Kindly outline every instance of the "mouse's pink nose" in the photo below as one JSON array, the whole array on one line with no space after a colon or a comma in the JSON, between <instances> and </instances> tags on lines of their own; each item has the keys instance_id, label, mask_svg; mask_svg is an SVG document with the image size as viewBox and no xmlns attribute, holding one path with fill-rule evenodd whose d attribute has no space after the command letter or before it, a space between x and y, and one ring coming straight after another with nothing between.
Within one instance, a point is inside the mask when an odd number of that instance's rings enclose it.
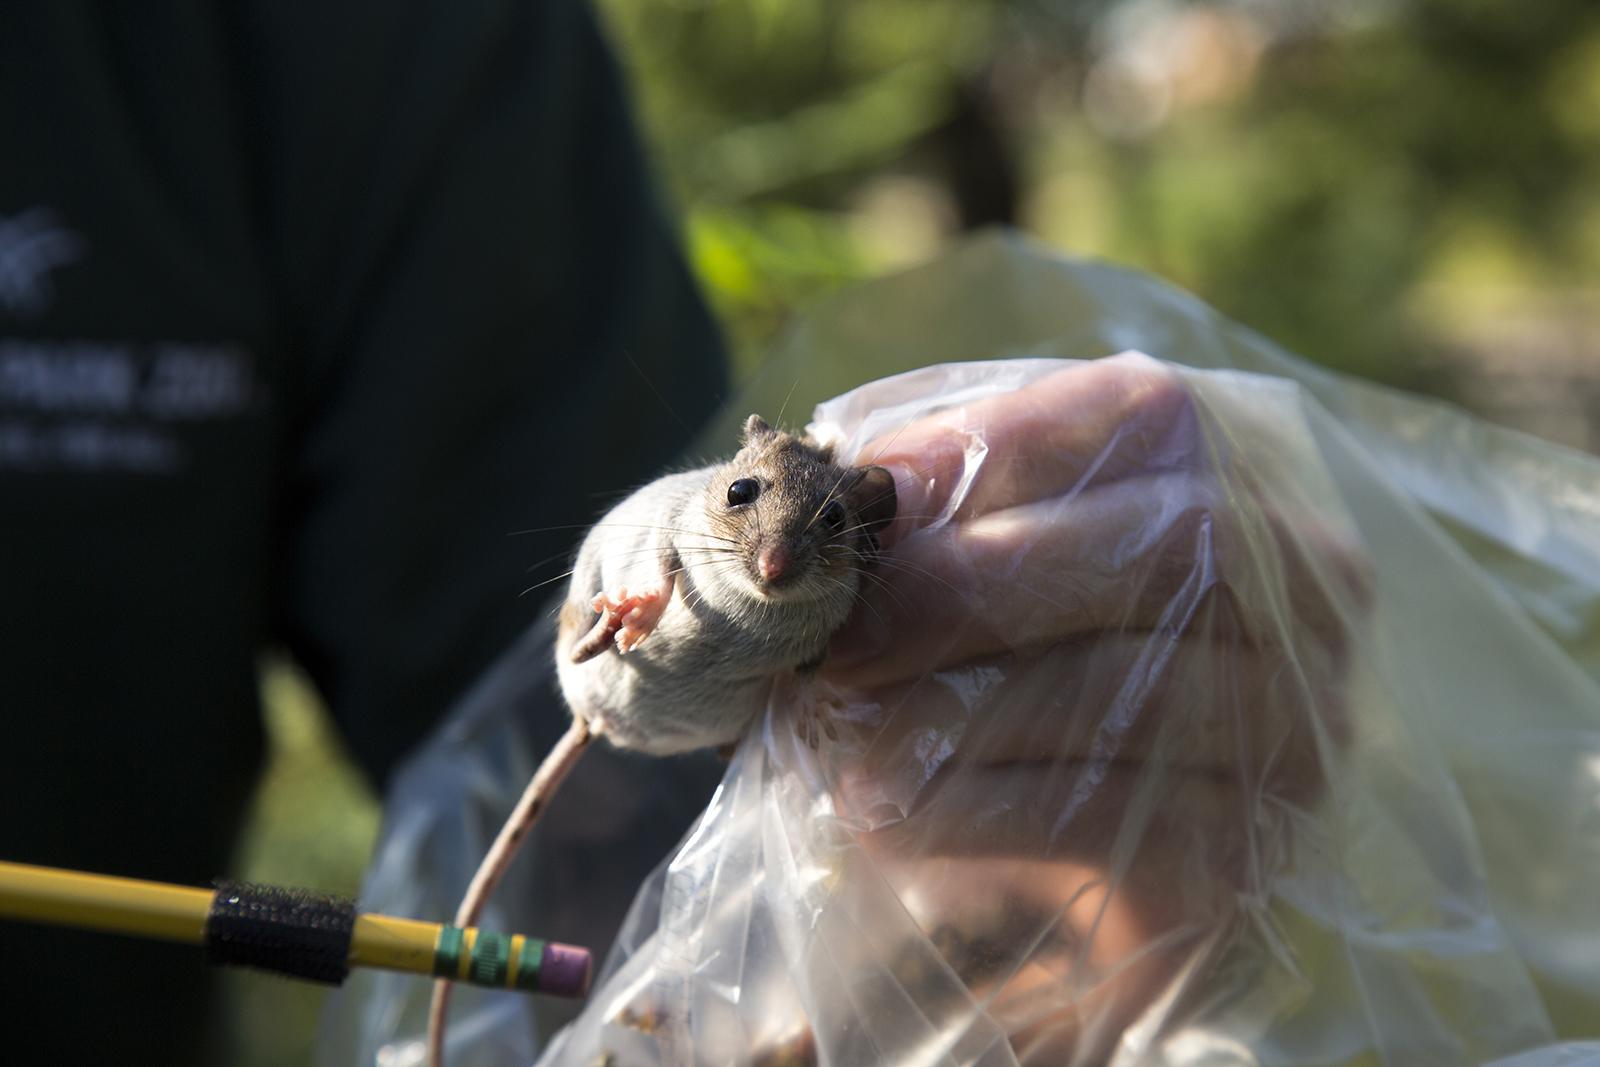
<instances>
[{"instance_id":1,"label":"mouse's pink nose","mask_svg":"<svg viewBox=\"0 0 1600 1067\"><path fill-rule=\"evenodd\" d=\"M758 555L757 563L759 572L763 580L770 583L775 583L781 580L790 568L791 558L787 550L782 545L767 545L762 547Z\"/></svg>"}]
</instances>

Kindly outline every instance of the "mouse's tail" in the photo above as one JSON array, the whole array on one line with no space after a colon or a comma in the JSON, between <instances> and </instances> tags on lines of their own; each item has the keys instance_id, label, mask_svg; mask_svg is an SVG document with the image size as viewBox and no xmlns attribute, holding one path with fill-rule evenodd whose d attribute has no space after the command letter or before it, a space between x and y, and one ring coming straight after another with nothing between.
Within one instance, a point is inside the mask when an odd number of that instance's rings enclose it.
<instances>
[{"instance_id":1,"label":"mouse's tail","mask_svg":"<svg viewBox=\"0 0 1600 1067\"><path fill-rule=\"evenodd\" d=\"M539 766L515 807L491 845L468 887L455 917L455 925L462 928L475 927L484 908L524 841L562 782L596 735L585 716L574 715L572 724ZM443 1047L447 1011L453 982L442 979L435 982L428 1017L428 1067L443 1067ZM587 987L588 973L581 976L581 984Z\"/></svg>"}]
</instances>

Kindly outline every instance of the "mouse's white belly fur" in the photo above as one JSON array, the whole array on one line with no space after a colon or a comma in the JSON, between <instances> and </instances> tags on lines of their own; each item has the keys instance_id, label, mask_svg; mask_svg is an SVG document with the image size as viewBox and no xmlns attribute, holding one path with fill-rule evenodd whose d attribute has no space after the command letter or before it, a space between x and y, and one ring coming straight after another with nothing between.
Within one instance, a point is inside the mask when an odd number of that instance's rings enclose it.
<instances>
[{"instance_id":1,"label":"mouse's white belly fur","mask_svg":"<svg viewBox=\"0 0 1600 1067\"><path fill-rule=\"evenodd\" d=\"M849 602L796 612L795 605L764 600L745 576L743 566L706 532L700 515L706 482L715 467L665 477L640 489L612 510L591 532L580 550L568 596L570 612L593 621L589 602L596 593L652 589L661 581L663 552L674 548L681 560L670 602L648 638L626 656L610 647L582 664L571 663L570 647L586 626L558 641L557 662L560 685L574 712L587 718L617 746L662 755L715 746L735 740L763 708L774 680L787 670L821 656L831 630L842 624Z\"/></svg>"}]
</instances>

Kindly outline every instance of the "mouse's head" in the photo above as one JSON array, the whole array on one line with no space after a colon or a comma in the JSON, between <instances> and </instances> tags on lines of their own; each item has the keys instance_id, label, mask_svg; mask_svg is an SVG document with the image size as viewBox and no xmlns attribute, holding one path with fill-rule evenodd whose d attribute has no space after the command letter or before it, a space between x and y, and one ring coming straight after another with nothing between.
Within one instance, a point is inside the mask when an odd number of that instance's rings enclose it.
<instances>
[{"instance_id":1,"label":"mouse's head","mask_svg":"<svg viewBox=\"0 0 1600 1067\"><path fill-rule=\"evenodd\" d=\"M833 449L773 428L755 414L745 423L742 449L713 478L707 490L706 510L711 535L735 542L745 574L758 595L776 600L851 600L859 585L858 570L874 561L878 550L877 536L895 516L896 499L894 477L883 467L851 468L836 464Z\"/></svg>"}]
</instances>

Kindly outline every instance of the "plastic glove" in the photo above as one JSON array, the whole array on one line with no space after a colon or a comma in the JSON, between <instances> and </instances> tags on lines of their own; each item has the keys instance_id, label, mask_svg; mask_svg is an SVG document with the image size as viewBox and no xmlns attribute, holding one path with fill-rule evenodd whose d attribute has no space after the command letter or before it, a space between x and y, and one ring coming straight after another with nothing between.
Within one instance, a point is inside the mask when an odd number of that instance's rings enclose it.
<instances>
[{"instance_id":1,"label":"plastic glove","mask_svg":"<svg viewBox=\"0 0 1600 1067\"><path fill-rule=\"evenodd\" d=\"M1293 815L1315 801L1346 728L1340 692L1351 628L1359 625L1367 590L1357 549L1332 521L1263 486L1253 463L1219 432L1178 372L1148 359L1125 357L1069 367L1018 390L921 417L864 446L857 459L896 470L900 509L885 558L851 624L835 639L824 675L843 694L850 739L826 760L834 766L839 808L924 933L1008 1034L1022 1063L1101 1062L1106 1044L1161 998L1264 902ZM851 396L866 407L905 384L892 378Z\"/></svg>"}]
</instances>

